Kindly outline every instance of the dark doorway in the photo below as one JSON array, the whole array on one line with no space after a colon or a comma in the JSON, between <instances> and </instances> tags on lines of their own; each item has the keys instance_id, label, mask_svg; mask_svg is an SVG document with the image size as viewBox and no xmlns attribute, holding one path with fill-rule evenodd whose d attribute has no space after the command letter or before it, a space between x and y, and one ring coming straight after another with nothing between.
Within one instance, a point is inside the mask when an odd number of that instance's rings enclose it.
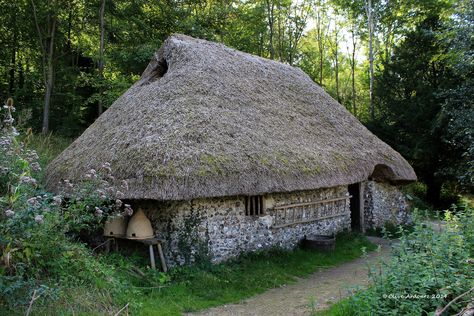
<instances>
[{"instance_id":1,"label":"dark doorway","mask_svg":"<svg viewBox=\"0 0 474 316\"><path fill-rule=\"evenodd\" d=\"M352 231L362 231L361 218L361 202L360 187L360 183L356 183L348 186L348 190L350 195L352 196L350 200L351 227Z\"/></svg>"}]
</instances>

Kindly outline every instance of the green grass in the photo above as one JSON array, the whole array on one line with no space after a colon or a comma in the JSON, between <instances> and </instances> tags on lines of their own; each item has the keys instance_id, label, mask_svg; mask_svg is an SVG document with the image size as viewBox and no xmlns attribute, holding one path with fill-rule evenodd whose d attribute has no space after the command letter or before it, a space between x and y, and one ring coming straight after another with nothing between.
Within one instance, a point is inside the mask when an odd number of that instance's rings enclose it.
<instances>
[{"instance_id":1,"label":"green grass","mask_svg":"<svg viewBox=\"0 0 474 316\"><path fill-rule=\"evenodd\" d=\"M206 264L172 269L166 274L147 268L148 260L145 253L137 252L125 256L119 253L91 256L84 252L78 260L84 268L79 271L74 267L69 267L59 283L47 282L50 287L59 286L60 294L54 299L34 302L33 315L95 315L114 314L122 307L129 303L129 312L133 315L181 315L185 312L196 311L229 303L234 303L276 287L295 282L297 277L305 277L321 268L336 266L362 256L365 251L375 250L376 246L368 241L364 235L344 234L337 237L336 251L326 253L297 249L290 251L278 249L245 255L231 261L216 265ZM15 315L15 309L2 310L7 314ZM70 274L78 276L82 281L78 284ZM17 309L18 314L24 314L25 306L21 309ZM83 275L88 271L96 271L90 275ZM139 273L134 272L139 267Z\"/></svg>"},{"instance_id":2,"label":"green grass","mask_svg":"<svg viewBox=\"0 0 474 316\"><path fill-rule=\"evenodd\" d=\"M343 235L338 238L338 243L334 252L328 253L322 253L298 249L293 251L273 250L263 253L247 255L228 263L212 266L182 268L174 270L171 275L173 280L164 288L151 290L147 293L130 299L140 300L141 304L131 310L134 315L180 315L184 312L195 311L224 304L236 302L275 287L294 282L297 277L303 277L315 272L318 268L335 266L359 257L363 254L364 250L370 251L377 248L364 237L356 235Z\"/></svg>"},{"instance_id":3,"label":"green grass","mask_svg":"<svg viewBox=\"0 0 474 316\"><path fill-rule=\"evenodd\" d=\"M43 169L68 146L70 145L73 140L68 138L61 137L50 133L46 135L38 134L30 135L27 139L28 148L35 150L38 154L40 158L39 162Z\"/></svg>"},{"instance_id":4,"label":"green grass","mask_svg":"<svg viewBox=\"0 0 474 316\"><path fill-rule=\"evenodd\" d=\"M350 304L350 300L349 298L345 298L333 304L327 309L319 311L314 311L310 314L313 316L350 316L354 314L352 311Z\"/></svg>"}]
</instances>

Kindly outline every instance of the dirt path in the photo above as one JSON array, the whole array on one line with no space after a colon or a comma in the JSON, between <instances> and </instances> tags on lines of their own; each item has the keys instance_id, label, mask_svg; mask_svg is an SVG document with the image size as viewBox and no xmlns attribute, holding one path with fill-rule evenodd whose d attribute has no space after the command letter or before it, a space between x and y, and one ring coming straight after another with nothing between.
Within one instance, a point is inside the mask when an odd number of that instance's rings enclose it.
<instances>
[{"instance_id":1,"label":"dirt path","mask_svg":"<svg viewBox=\"0 0 474 316\"><path fill-rule=\"evenodd\" d=\"M217 307L197 313L186 315L205 316L217 315L222 316L269 316L310 315L311 308L309 304L313 304L316 310L320 310L348 295L347 289L362 286L366 286L368 282L367 269L367 261L373 264L377 263L380 258L388 258L390 251L389 241L379 238L373 237L369 237L372 242L381 245L381 252L370 252L367 258L360 258L333 268L323 269L313 274L306 278L299 279L296 283L273 289L243 301L238 304L230 304Z\"/></svg>"}]
</instances>

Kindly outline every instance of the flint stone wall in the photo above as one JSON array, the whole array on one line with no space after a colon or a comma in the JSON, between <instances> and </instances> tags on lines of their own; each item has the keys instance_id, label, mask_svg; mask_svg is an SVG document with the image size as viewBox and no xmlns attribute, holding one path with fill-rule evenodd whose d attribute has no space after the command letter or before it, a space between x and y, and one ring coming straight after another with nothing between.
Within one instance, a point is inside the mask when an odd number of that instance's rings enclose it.
<instances>
[{"instance_id":1,"label":"flint stone wall","mask_svg":"<svg viewBox=\"0 0 474 316\"><path fill-rule=\"evenodd\" d=\"M347 185L333 188L289 193L278 193L265 196L268 207L261 216L251 216L245 215L245 197L230 197L206 199L199 199L188 201L166 202L143 201L134 206L143 209L153 224L156 234L167 241L163 248L169 265L178 265L189 264L201 258L207 258L216 263L235 257L242 253L277 247L288 249L295 247L307 234L334 234L345 229L350 229L350 213L348 200L342 200L337 202L300 207L293 217L292 208L285 212L289 220L304 221L310 221L305 223L298 223L278 228L273 227L287 220L281 210L277 211L274 207L299 203L303 203L348 196ZM320 216L334 216L330 218L312 221L315 215Z\"/></svg>"},{"instance_id":2,"label":"flint stone wall","mask_svg":"<svg viewBox=\"0 0 474 316\"><path fill-rule=\"evenodd\" d=\"M396 225L405 224L409 224L411 221L409 210L409 205L404 194L401 192L399 187L386 183L371 181L364 182L364 189L363 193L364 199L364 221L366 229L371 229L383 227L384 225L388 223Z\"/></svg>"}]
</instances>

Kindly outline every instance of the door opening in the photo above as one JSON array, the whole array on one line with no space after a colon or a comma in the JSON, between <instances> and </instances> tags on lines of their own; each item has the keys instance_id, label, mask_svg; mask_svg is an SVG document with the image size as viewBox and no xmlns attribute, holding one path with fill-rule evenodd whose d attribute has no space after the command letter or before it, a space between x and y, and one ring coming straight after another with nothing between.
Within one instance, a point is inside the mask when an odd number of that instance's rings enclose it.
<instances>
[{"instance_id":1,"label":"door opening","mask_svg":"<svg viewBox=\"0 0 474 316\"><path fill-rule=\"evenodd\" d=\"M362 232L363 230L362 223L361 204L360 183L356 183L348 186L348 189L349 193L352 197L350 200L351 227L352 232L353 231L357 231Z\"/></svg>"}]
</instances>

